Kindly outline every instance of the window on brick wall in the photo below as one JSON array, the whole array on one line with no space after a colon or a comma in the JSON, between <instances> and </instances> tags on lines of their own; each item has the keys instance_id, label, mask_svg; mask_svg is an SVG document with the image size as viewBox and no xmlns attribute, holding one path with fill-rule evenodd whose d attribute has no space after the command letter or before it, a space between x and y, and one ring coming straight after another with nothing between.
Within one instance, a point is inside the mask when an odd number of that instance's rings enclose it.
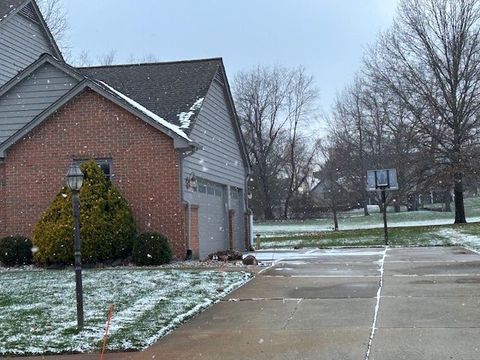
<instances>
[{"instance_id":1,"label":"window on brick wall","mask_svg":"<svg viewBox=\"0 0 480 360\"><path fill-rule=\"evenodd\" d=\"M97 163L104 173L107 180L111 180L112 176L113 176L112 167L112 159L95 159L96 163ZM75 160L74 163L79 164L81 164L91 160Z\"/></svg>"},{"instance_id":2,"label":"window on brick wall","mask_svg":"<svg viewBox=\"0 0 480 360\"><path fill-rule=\"evenodd\" d=\"M104 173L107 179L107 180L111 180L112 174L112 163L111 159L102 159L100 160L96 160L97 163L100 167Z\"/></svg>"}]
</instances>

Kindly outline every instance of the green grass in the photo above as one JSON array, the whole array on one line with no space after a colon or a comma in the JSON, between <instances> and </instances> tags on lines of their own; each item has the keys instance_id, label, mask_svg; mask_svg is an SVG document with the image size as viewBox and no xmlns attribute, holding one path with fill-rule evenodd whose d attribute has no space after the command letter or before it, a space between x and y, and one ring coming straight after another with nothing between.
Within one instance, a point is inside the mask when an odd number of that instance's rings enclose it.
<instances>
[{"instance_id":1,"label":"green grass","mask_svg":"<svg viewBox=\"0 0 480 360\"><path fill-rule=\"evenodd\" d=\"M262 248L318 247L322 248L344 246L379 246L384 244L383 221L382 213L373 213L369 216L363 216L362 212L346 213L339 219L340 231L332 231L332 219L325 219L274 221L254 224L254 234L260 234ZM467 218L471 223L463 225L453 225L454 219L454 212L445 213L436 211L420 211L412 212L388 213L389 235L389 243L394 246L416 246L449 245L462 243L474 248L480 249L480 197L465 199L465 206ZM434 204L432 208L441 206Z\"/></svg>"},{"instance_id":2,"label":"green grass","mask_svg":"<svg viewBox=\"0 0 480 360\"><path fill-rule=\"evenodd\" d=\"M98 351L104 334L104 327L109 306L114 303L115 309L110 331L108 350L137 350L147 347L173 328L219 299L234 288L244 283L251 275L241 272L136 269L88 270L84 272L84 295L85 327L81 332L76 329L76 311L74 271L46 271L0 270L0 356L13 355L89 352Z\"/></svg>"},{"instance_id":3,"label":"green grass","mask_svg":"<svg viewBox=\"0 0 480 360\"><path fill-rule=\"evenodd\" d=\"M332 231L319 232L307 234L286 234L282 236L271 236L261 239L261 247L279 248L304 247L315 247L322 248L344 246L379 246L384 244L384 232L382 228L376 228L372 229L345 230L336 232ZM455 243L449 237L443 234L440 230L450 229L466 235L480 236L480 223L472 223L474 224L456 225L443 225L411 227L400 227L390 228L388 232L389 236L389 244L393 246L445 246L452 245Z\"/></svg>"},{"instance_id":4,"label":"green grass","mask_svg":"<svg viewBox=\"0 0 480 360\"><path fill-rule=\"evenodd\" d=\"M254 225L254 232L264 237L274 237L288 235L293 235L324 232L332 230L333 222L331 218L325 218L323 219L297 220L285 220L262 222L256 222ZM391 227L404 227L409 225L418 226L424 226L446 224L453 224L454 220L454 212L449 212L429 211L423 210L412 212L401 212L397 213L393 212L388 212L388 222ZM363 216L362 212L346 213L339 217L339 226L341 230L356 230L364 228L383 227L383 221L382 214L378 213L372 213L368 216ZM470 222L480 222L480 197L465 199L465 208L467 216ZM440 205L434 205L431 207L440 207Z\"/></svg>"}]
</instances>

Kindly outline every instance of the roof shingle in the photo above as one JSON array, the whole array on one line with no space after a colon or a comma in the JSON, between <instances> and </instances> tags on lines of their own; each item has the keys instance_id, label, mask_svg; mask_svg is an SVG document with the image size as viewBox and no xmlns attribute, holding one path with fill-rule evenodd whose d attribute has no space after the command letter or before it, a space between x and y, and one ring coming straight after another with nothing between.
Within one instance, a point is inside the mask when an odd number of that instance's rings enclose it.
<instances>
[{"instance_id":1,"label":"roof shingle","mask_svg":"<svg viewBox=\"0 0 480 360\"><path fill-rule=\"evenodd\" d=\"M0 1L0 21L1 21L8 16L11 12L16 10L17 8L22 7L26 2L27 4L28 0L4 0Z\"/></svg>"},{"instance_id":2,"label":"roof shingle","mask_svg":"<svg viewBox=\"0 0 480 360\"><path fill-rule=\"evenodd\" d=\"M200 108L193 106L198 100L205 97L213 79L221 63L221 58L171 62L105 66L98 67L78 68L80 72L86 76L106 83L161 117L173 124L184 128L187 134L190 130L181 121L182 115L193 110L193 119L197 114Z\"/></svg>"}]
</instances>

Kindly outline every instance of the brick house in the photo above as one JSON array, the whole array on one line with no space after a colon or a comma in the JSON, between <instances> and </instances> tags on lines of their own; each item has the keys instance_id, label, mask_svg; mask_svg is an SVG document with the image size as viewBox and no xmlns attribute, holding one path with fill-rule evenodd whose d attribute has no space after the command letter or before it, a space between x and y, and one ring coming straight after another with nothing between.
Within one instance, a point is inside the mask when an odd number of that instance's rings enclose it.
<instances>
[{"instance_id":1,"label":"brick house","mask_svg":"<svg viewBox=\"0 0 480 360\"><path fill-rule=\"evenodd\" d=\"M184 258L187 252L202 258L213 251L229 248L244 250L248 236L245 213L248 207L245 190L249 167L244 144L221 58L162 63L153 63L83 68L74 68L66 64L37 7L34 0L9 0L0 4L0 237L16 234L31 236L35 224L63 184L66 171L71 162L95 159L129 202L139 231L157 231L168 237L177 258Z\"/></svg>"}]
</instances>

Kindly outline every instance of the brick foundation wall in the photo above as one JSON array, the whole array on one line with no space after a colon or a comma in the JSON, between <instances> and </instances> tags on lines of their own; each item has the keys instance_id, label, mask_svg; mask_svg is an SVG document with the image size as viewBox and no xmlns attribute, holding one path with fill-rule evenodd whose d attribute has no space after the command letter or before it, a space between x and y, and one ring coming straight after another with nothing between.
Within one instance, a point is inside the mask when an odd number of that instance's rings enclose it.
<instances>
[{"instance_id":1,"label":"brick foundation wall","mask_svg":"<svg viewBox=\"0 0 480 360\"><path fill-rule=\"evenodd\" d=\"M5 225L0 230L0 236L15 234L31 236L33 229L41 214L48 206L64 183L64 178L69 165L73 159L112 159L113 182L129 202L139 231L156 231L164 234L169 238L176 257L181 258L185 256L184 226L185 216L180 197L179 178L179 159L171 138L94 92L88 90L70 102L33 131L25 138L8 149L3 165L0 162L0 182L3 167L5 186L3 190L5 209L0 215Z\"/></svg>"},{"instance_id":2,"label":"brick foundation wall","mask_svg":"<svg viewBox=\"0 0 480 360\"><path fill-rule=\"evenodd\" d=\"M192 251L192 259L199 259L199 220L198 213L199 205L190 205L191 210L190 211L190 248ZM188 212L188 205L187 210Z\"/></svg>"}]
</instances>

